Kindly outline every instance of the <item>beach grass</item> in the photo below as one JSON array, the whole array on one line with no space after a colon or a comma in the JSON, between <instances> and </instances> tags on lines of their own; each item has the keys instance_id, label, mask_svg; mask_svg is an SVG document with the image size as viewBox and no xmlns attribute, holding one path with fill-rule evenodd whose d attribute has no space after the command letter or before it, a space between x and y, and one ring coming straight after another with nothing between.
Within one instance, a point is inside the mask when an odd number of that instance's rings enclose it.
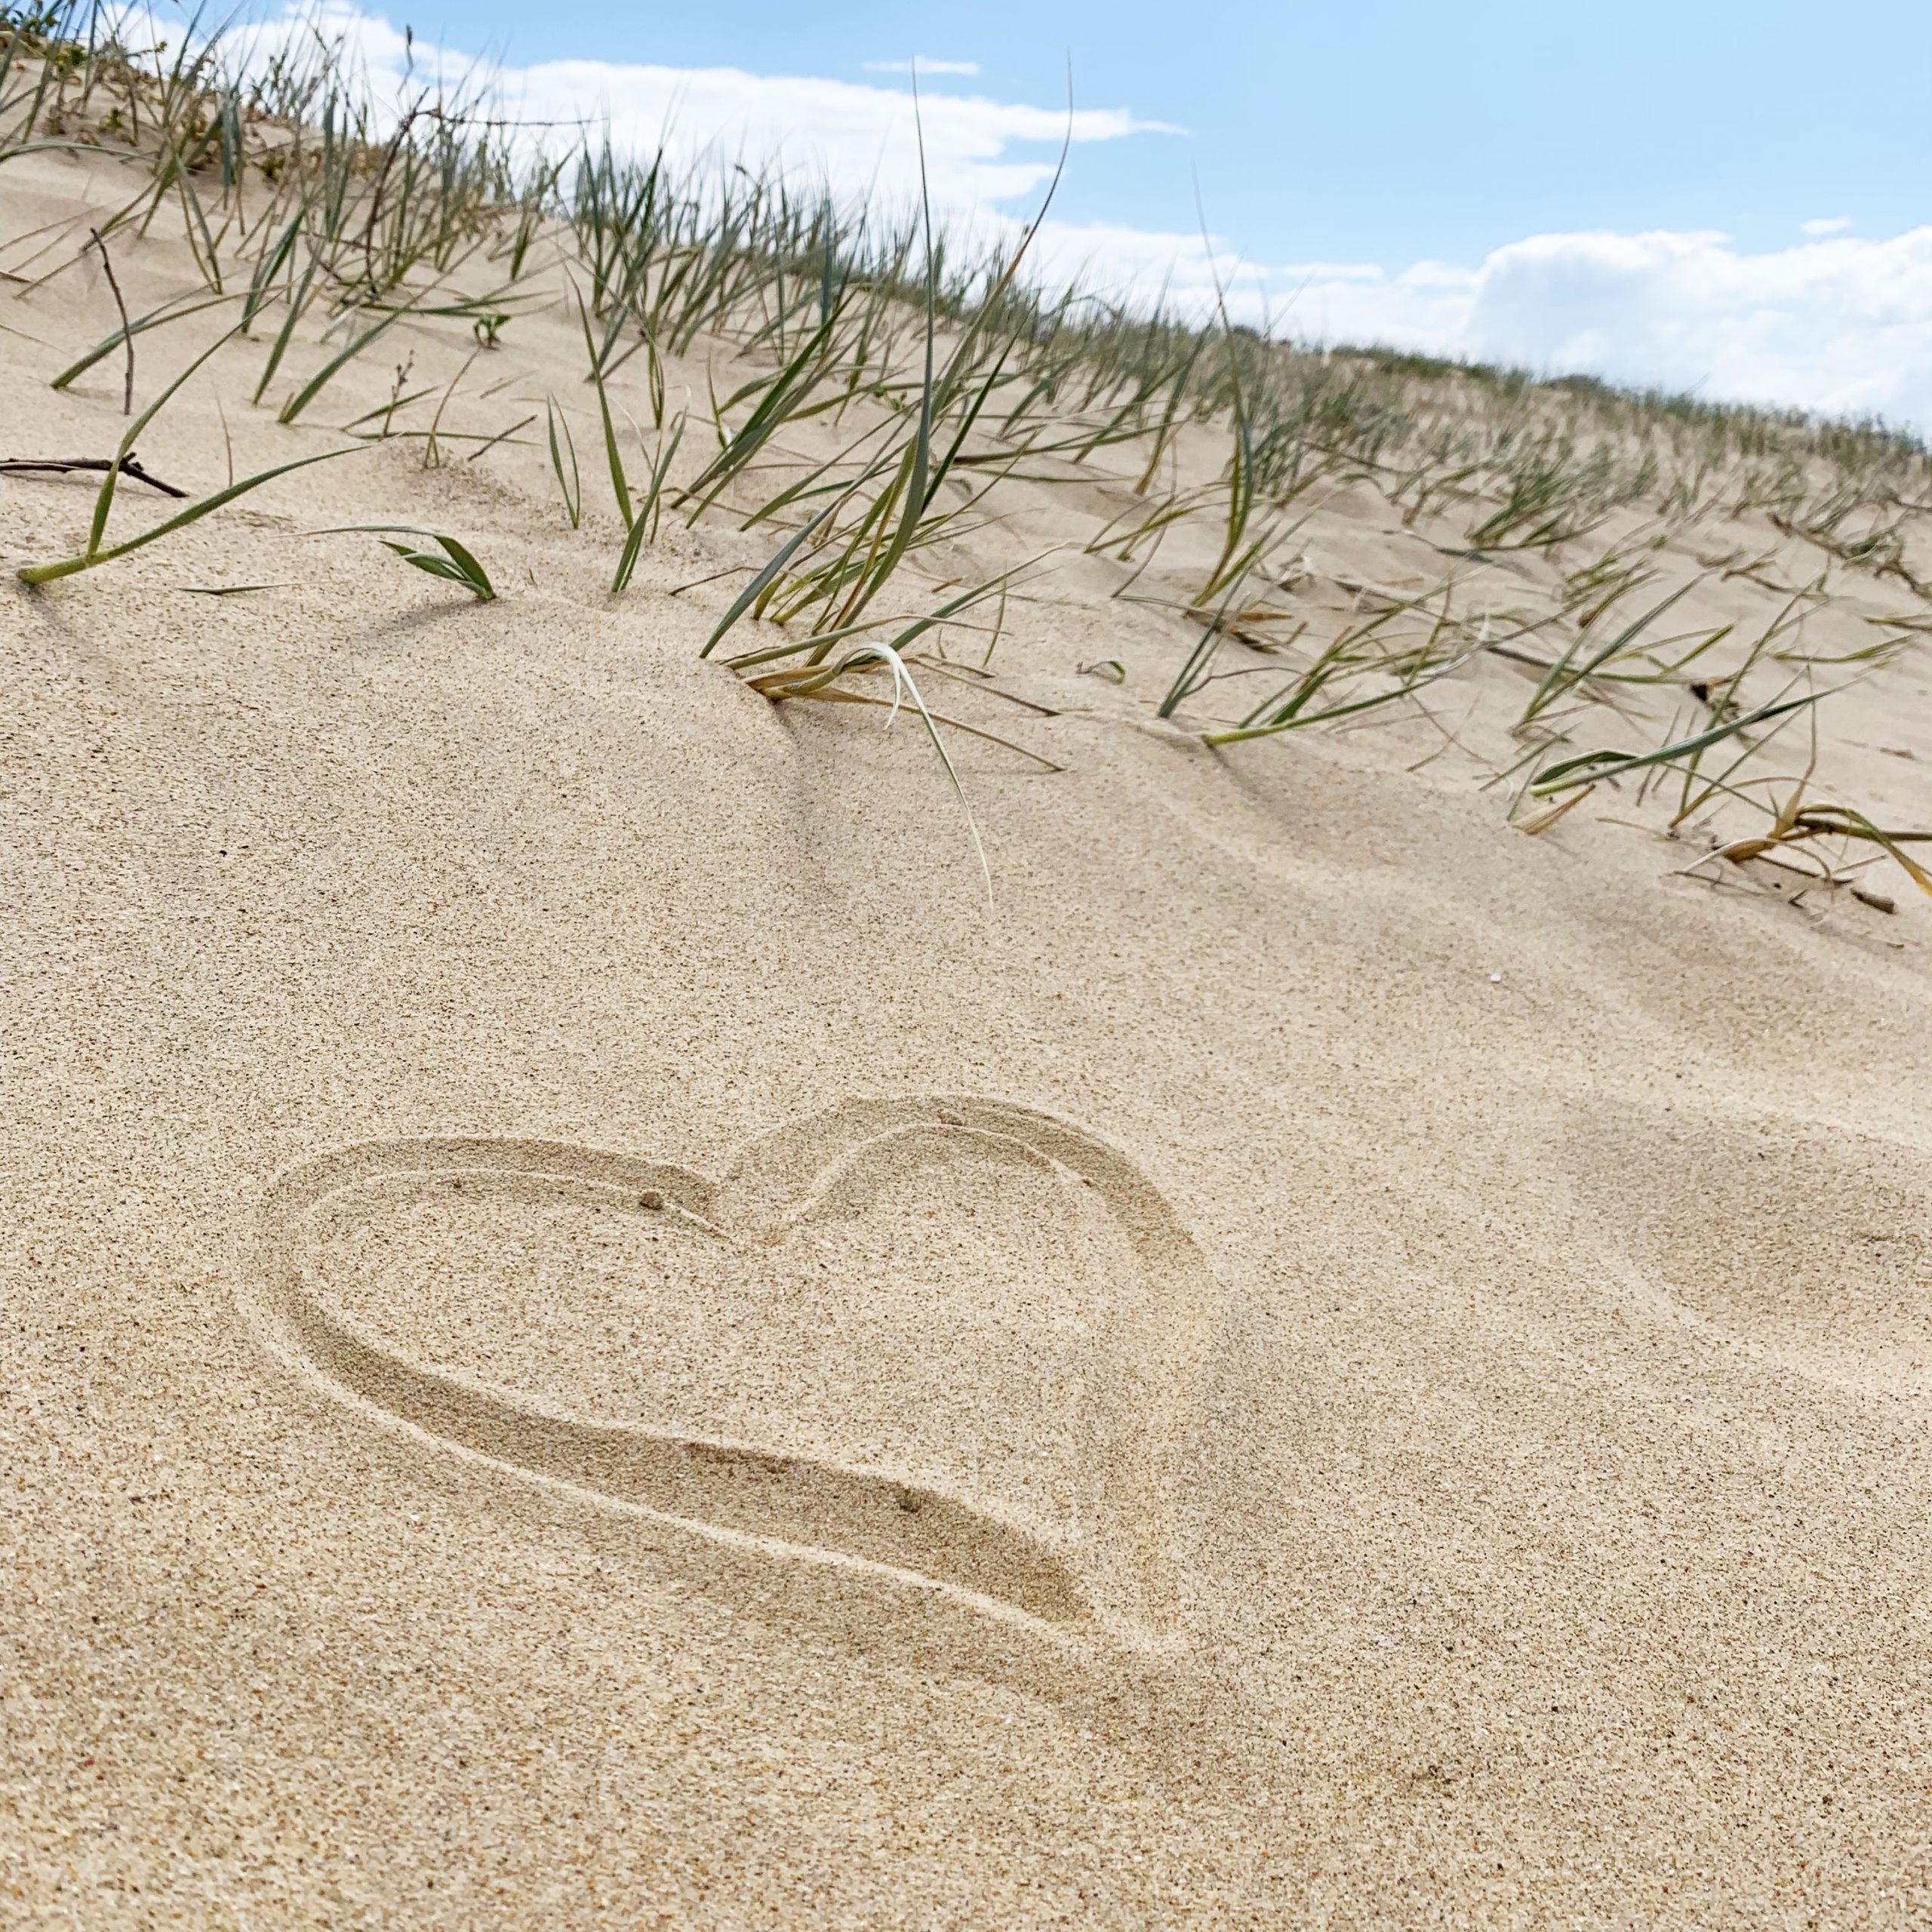
<instances>
[{"instance_id":1,"label":"beach grass","mask_svg":"<svg viewBox=\"0 0 1932 1932\"><path fill-rule=\"evenodd\" d=\"M15 278L23 299L93 247L103 259L165 219L180 232L197 281L131 314L115 282L114 323L51 379L67 392L110 358L124 361L129 414L75 552L17 573L41 587L148 549L306 465L413 438L427 467L514 447L538 414L458 429L445 423L472 365L548 318L574 330L620 539L608 586L625 595L665 523L770 531L772 549L730 592L703 645L773 702L823 697L884 675L933 737L952 790L964 792L914 676L917 653L965 635L997 602L997 637L1069 549L1110 577L1120 607L1171 627L1176 657L1150 710L1217 750L1315 729L1434 718L1429 694L1504 662L1533 680L1486 778L1515 783L1541 829L1583 792L1676 775L1674 825L1718 808L1764 821L1717 841L1730 855L1792 844L1880 850L1924 884L1903 832L1836 803L1798 807L1755 769L1783 720L1823 712L1836 688L1923 645L1931 589L1914 573L1909 532L1932 509L1932 468L1923 445L1878 423L1833 421L1379 350L1305 347L1208 316L1134 310L1029 273L1029 250L1054 191L1014 238L975 249L912 211L849 206L785 174L520 134L477 85L462 79L385 106L361 88L325 32L260 71L232 62L223 33L190 29L168 51L131 44L112 9L57 0L0 10L0 168L35 152L97 151L135 163L123 201ZM123 458L197 374L223 380L251 356L241 392L300 448L127 537L109 534ZM1342 609L1309 601L1306 534L1338 494L1372 491L1438 564L1395 590L1358 584ZM405 357L387 401L330 429L318 419L396 331L462 331L469 349L423 429ZM997 568L965 561L985 532L1011 542L1020 492L1072 501L1097 488L1106 500L1074 543L1047 542ZM491 601L498 592L469 544L414 523L404 510L365 529L407 563ZM541 395L539 446L577 540L595 540L569 402ZM1903 600L1866 644L1821 654L1806 642L1807 620L1849 589ZM1789 593L1783 616L1747 644L1733 621L1675 614L1734 585ZM214 325L222 330L132 410L158 347ZM1718 535L1750 518L1768 539L1755 556ZM1237 681L1257 678L1269 694L1220 715ZM1815 559L1807 581L1786 584L1782 545ZM1706 543L1694 576L1670 575L1660 561Z\"/></svg>"}]
</instances>

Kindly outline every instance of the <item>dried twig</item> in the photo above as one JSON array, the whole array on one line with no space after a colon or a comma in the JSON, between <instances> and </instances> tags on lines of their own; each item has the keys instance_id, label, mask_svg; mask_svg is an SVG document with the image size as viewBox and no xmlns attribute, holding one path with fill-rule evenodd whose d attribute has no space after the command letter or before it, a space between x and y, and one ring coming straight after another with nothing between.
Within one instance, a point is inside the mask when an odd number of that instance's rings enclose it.
<instances>
[{"instance_id":1,"label":"dried twig","mask_svg":"<svg viewBox=\"0 0 1932 1932\"><path fill-rule=\"evenodd\" d=\"M490 438L463 460L468 463L472 463L491 448L514 435L536 420L533 414Z\"/></svg>"},{"instance_id":2,"label":"dried twig","mask_svg":"<svg viewBox=\"0 0 1932 1932\"><path fill-rule=\"evenodd\" d=\"M122 319L126 361L124 391L124 415L131 415L135 374L135 361L130 318L104 240L98 228L90 229L93 244L99 251L108 281Z\"/></svg>"},{"instance_id":3,"label":"dried twig","mask_svg":"<svg viewBox=\"0 0 1932 1932\"><path fill-rule=\"evenodd\" d=\"M113 470L148 485L172 499L185 499L189 493L152 475L140 465L132 451L118 460L97 458L55 459L19 459L0 461L0 474L55 474L80 472L103 473Z\"/></svg>"}]
</instances>

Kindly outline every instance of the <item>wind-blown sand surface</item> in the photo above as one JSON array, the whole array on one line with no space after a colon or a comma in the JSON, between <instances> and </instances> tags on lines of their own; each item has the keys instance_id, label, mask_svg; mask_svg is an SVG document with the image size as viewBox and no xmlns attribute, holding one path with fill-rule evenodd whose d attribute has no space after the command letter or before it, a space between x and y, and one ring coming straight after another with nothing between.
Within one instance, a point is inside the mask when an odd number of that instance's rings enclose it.
<instances>
[{"instance_id":1,"label":"wind-blown sand surface","mask_svg":"<svg viewBox=\"0 0 1932 1932\"><path fill-rule=\"evenodd\" d=\"M1012 705L949 683L945 706L1066 767L952 740L991 865L991 908L959 811L914 720L764 700L697 651L743 575L665 593L769 555L769 534L670 519L624 598L606 594L617 526L569 531L534 446L425 470L414 443L305 471L128 560L29 594L11 571L78 544L90 481L0 478L4 1054L0 1918L45 1927L1921 1926L1932 1921L1932 1655L1926 1519L1932 1488L1932 921L1897 874L1898 913L1713 890L1605 792L1531 839L1414 723L1211 751L1147 718L1189 634L1121 602L1078 543L1105 517L1104 484L1028 487L961 573L1074 539L993 660ZM0 314L5 456L106 451L121 430L115 361L57 395L47 379L113 321L91 265ZM1836 703L1832 780L1901 823L1932 819L1932 711L1922 651ZM247 407L260 345L227 349L142 441L145 463L200 490L237 471L322 445ZM581 400L581 349L564 312L518 321L448 420L500 429L550 390ZM404 520L463 534L504 593L481 606L319 525ZM1356 491L1310 526L1314 580L1398 578L1411 534ZM45 155L8 168L8 235L115 195L109 163ZM380 403L404 342L444 381L474 345L426 321L342 382L330 421ZM115 256L137 309L192 279L160 234ZM1466 703L1524 690L1518 669L1484 660L1451 681ZM141 343L143 395L186 356L189 328ZM1724 586L1746 621L1777 598ZM116 518L160 513L129 484Z\"/></svg>"}]
</instances>

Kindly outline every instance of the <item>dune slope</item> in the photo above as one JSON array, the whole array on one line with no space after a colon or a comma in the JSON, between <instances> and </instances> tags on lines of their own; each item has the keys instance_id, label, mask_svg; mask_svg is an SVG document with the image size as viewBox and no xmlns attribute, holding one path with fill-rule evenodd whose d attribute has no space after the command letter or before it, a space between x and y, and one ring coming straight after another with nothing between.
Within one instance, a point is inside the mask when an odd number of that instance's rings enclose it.
<instances>
[{"instance_id":1,"label":"dune slope","mask_svg":"<svg viewBox=\"0 0 1932 1932\"><path fill-rule=\"evenodd\" d=\"M595 468L577 321L558 299L476 357L444 425L482 438L534 411L539 425L473 460L398 438L293 475L125 560L30 592L12 574L82 541L97 478L1 476L0 891L5 1023L0 1881L8 1923L54 1927L1918 1925L1932 1915L1927 1506L1932 1494L1932 921L1902 873L1790 903L1604 789L1534 838L1477 780L1534 680L1489 654L1437 688L1469 758L1412 709L1374 729L1207 748L1223 686L1169 724L1152 714L1199 627L1112 595L1121 572L1081 547L1130 495L1134 464L1007 486L1002 516L930 562L934 584L1066 549L1010 608L986 681L929 672L928 702L1017 746L948 738L991 875L915 718L766 698L700 649L772 534L669 515L621 598L607 589L622 531ZM294 429L248 405L267 331L223 349L140 443L152 473L195 490L312 448L386 396L406 354L440 387L477 346L463 319L405 321ZM51 377L114 322L98 269L83 261L0 314L7 457L106 452L124 424L115 358L57 393ZM1835 701L1823 781L1897 824L1932 818L1932 715L1922 648ZM1364 485L1337 491L1303 534L1295 610L1334 614L1414 568L1426 537ZM118 163L61 152L8 165L9 237L112 205ZM459 534L501 593L488 604L318 526L383 521ZM192 279L184 242L157 228L115 252L137 311ZM589 507L570 528L539 435L546 395L576 411ZM1762 627L1780 593L1707 574L1694 620ZM755 365L701 341L667 374L686 397ZM1815 622L1820 650L1904 594L1874 582ZM143 397L215 333L142 338ZM1146 582L1196 580L1217 543L1184 531ZM1184 458L1211 479L1226 447L1198 425ZM131 531L164 506L126 482L115 513ZM326 355L307 328L271 401Z\"/></svg>"}]
</instances>

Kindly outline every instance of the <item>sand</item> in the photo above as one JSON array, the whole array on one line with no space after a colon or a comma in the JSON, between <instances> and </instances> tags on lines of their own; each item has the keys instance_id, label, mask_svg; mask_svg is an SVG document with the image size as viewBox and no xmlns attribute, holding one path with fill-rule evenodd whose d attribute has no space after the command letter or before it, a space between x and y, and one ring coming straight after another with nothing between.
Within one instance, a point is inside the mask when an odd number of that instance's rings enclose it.
<instances>
[{"instance_id":1,"label":"sand","mask_svg":"<svg viewBox=\"0 0 1932 1932\"><path fill-rule=\"evenodd\" d=\"M534 447L426 469L409 443L306 471L125 562L29 594L11 571L78 543L91 495L83 479L0 478L0 905L6 1103L0 1225L0 1920L20 1927L1918 1927L1932 1921L1932 1621L1926 1603L1932 1411L1932 919L1897 873L1898 911L1706 884L1611 794L1529 838L1423 721L1210 751L1147 718L1188 641L1078 547L1111 511L1105 481L1017 486L1013 522L961 546L959 572L1069 542L993 660L1011 704L952 682L944 706L1065 768L954 740L993 885L919 731L879 712L769 703L697 652L740 577L669 592L769 554L765 534L673 520L614 601L608 503L571 533ZM46 379L112 319L89 266L0 307L5 455L105 451L120 432L114 365L55 395ZM1932 710L1922 651L1839 701L1822 768L1831 786L1902 823L1932 820ZM221 398L239 468L326 445L247 406L260 345L227 350L141 443L155 472L205 489L224 475ZM492 430L581 383L561 312L512 326L447 420ZM1414 569L1417 536L1363 490L1310 527L1311 609ZM319 525L401 519L460 532L504 593L484 606ZM41 155L6 171L8 236L114 196L111 163ZM192 280L161 230L116 258L137 308ZM1487 660L1457 675L1453 716L1521 704L1521 670ZM318 420L380 403L407 331ZM425 322L408 345L445 381L473 344ZM143 394L194 338L143 338ZM1779 600L1734 581L1724 610L1750 622Z\"/></svg>"}]
</instances>

